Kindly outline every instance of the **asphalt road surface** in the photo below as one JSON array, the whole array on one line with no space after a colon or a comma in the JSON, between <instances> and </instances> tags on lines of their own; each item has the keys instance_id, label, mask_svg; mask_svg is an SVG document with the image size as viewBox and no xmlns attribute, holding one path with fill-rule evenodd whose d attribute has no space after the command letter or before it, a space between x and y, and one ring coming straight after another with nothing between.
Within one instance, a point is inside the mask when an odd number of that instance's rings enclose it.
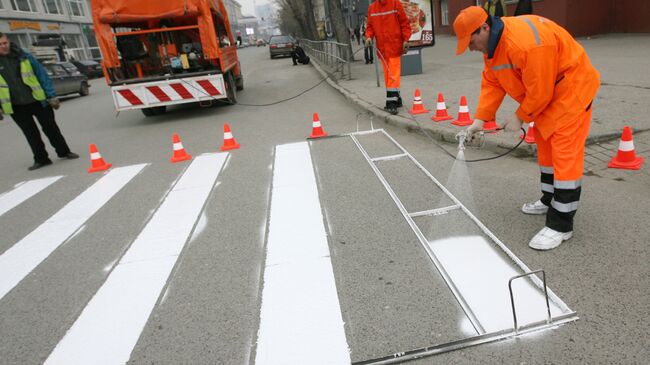
<instances>
[{"instance_id":1,"label":"asphalt road surface","mask_svg":"<svg viewBox=\"0 0 650 365\"><path fill-rule=\"evenodd\" d=\"M325 131L332 136L371 128L369 120L350 104L325 83L297 98L270 106L223 105L207 108L192 105L171 108L165 115L147 118L138 111L116 113L107 87L102 79L92 81L90 96L66 98L56 116L62 131L80 160L58 160L52 165L30 173L31 154L21 132L7 116L0 124L0 201L0 274L0 356L0 364L80 363L191 364L306 364L358 362L477 335L451 290L373 169L350 136L306 141L312 129L312 114L317 111ZM580 319L552 329L417 360L421 364L645 363L648 358L646 317L649 313L648 216L650 178L646 170L626 173L624 178L585 176L574 238L549 253L531 250L526 243L544 225L544 217L522 215L520 205L538 198L538 169L534 160L506 157L492 161L465 165L449 157L424 135L375 122L374 128L382 128L467 207L489 231L531 269L544 269L551 288ZM309 66L292 66L290 58L269 60L266 47L240 50L246 89L238 94L240 104L266 104L295 96L319 82L321 77ZM377 164L408 212L447 207L452 202L403 156ZM463 214L439 221L427 216L417 223L430 241L476 234L476 225ZM488 276L492 262L460 249L460 260L447 263L449 272ZM403 153L385 136L378 133L357 137L371 158ZM115 166L107 173L87 174L89 143L97 144L104 159ZM178 133L193 161L170 164L172 133ZM228 123L241 149L220 154L224 123ZM489 289L484 299L470 305L477 313L490 306L492 298ZM468 148L467 158L490 157L491 153ZM478 264L489 265L485 272L475 270ZM455 155L455 146L447 144L442 146Z\"/></svg>"}]
</instances>

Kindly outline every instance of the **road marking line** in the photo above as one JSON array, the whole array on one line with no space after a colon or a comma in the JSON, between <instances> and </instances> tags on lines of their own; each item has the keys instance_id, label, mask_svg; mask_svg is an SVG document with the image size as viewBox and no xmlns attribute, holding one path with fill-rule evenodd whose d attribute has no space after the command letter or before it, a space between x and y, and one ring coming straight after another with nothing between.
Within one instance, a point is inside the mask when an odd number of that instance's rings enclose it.
<instances>
[{"instance_id":1,"label":"road marking line","mask_svg":"<svg viewBox=\"0 0 650 365\"><path fill-rule=\"evenodd\" d=\"M47 359L45 364L123 364L127 362L134 347L159 297L185 244L188 240L212 190L227 157L227 152L200 156L195 158L166 197L156 212L109 275L106 281L93 297L67 333Z\"/></svg>"},{"instance_id":2,"label":"road marking line","mask_svg":"<svg viewBox=\"0 0 650 365\"><path fill-rule=\"evenodd\" d=\"M431 248L461 294L487 333L492 333L513 328L513 317L508 285L508 280L522 272L495 246L480 236L467 236L465 237L452 237L428 242ZM528 279L513 280L513 293L519 326L546 320L547 314L546 304L543 293ZM562 311L553 301L549 301L552 317L562 315Z\"/></svg>"},{"instance_id":3,"label":"road marking line","mask_svg":"<svg viewBox=\"0 0 650 365\"><path fill-rule=\"evenodd\" d=\"M64 176L56 176L54 177L50 177L28 181L15 187L13 190L0 194L0 217L7 212L38 193L63 177Z\"/></svg>"},{"instance_id":4,"label":"road marking line","mask_svg":"<svg viewBox=\"0 0 650 365\"><path fill-rule=\"evenodd\" d=\"M312 364L351 364L336 287L315 177L308 144L302 142L277 146L276 151L266 259L256 358L256 364L296 364L308 362Z\"/></svg>"},{"instance_id":5,"label":"road marking line","mask_svg":"<svg viewBox=\"0 0 650 365\"><path fill-rule=\"evenodd\" d=\"M6 251L0 257L0 300L62 244L68 240L71 236L107 202L147 165L140 164L113 169L109 172L38 227Z\"/></svg>"}]
</instances>

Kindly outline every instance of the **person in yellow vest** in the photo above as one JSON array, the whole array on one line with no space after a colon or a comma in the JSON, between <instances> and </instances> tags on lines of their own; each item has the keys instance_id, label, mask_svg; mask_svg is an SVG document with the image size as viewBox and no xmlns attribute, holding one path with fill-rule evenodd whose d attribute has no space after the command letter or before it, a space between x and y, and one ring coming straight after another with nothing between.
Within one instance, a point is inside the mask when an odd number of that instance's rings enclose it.
<instances>
[{"instance_id":1,"label":"person in yellow vest","mask_svg":"<svg viewBox=\"0 0 650 365\"><path fill-rule=\"evenodd\" d=\"M75 159L80 157L71 151L56 122L53 109L58 109L60 104L47 73L41 64L31 55L10 42L6 35L0 32L0 104L1 108L0 121L4 114L10 115L23 132L34 155L34 164L27 169L34 170L52 164L34 119L35 116L44 132L60 158Z\"/></svg>"},{"instance_id":2,"label":"person in yellow vest","mask_svg":"<svg viewBox=\"0 0 650 365\"><path fill-rule=\"evenodd\" d=\"M487 11L490 16L495 16L502 17L507 16L507 9L504 0L486 0L484 3L483 8Z\"/></svg>"}]
</instances>

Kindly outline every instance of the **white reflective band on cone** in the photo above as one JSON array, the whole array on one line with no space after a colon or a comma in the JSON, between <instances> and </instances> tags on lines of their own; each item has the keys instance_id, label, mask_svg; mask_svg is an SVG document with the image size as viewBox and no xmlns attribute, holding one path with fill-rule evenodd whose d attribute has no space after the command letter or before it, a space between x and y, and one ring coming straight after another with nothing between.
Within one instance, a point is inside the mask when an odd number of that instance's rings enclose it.
<instances>
[{"instance_id":1,"label":"white reflective band on cone","mask_svg":"<svg viewBox=\"0 0 650 365\"><path fill-rule=\"evenodd\" d=\"M175 151L184 149L183 148L183 146L181 142L177 142L179 143L173 143L173 150Z\"/></svg>"},{"instance_id":2,"label":"white reflective band on cone","mask_svg":"<svg viewBox=\"0 0 650 365\"><path fill-rule=\"evenodd\" d=\"M421 102L422 101L421 97L416 97L415 96L414 101L420 101Z\"/></svg>"},{"instance_id":3,"label":"white reflective band on cone","mask_svg":"<svg viewBox=\"0 0 650 365\"><path fill-rule=\"evenodd\" d=\"M633 151L635 149L633 141L623 141L621 140L619 144L619 148L617 148L621 151L625 151L625 152L629 151Z\"/></svg>"},{"instance_id":4,"label":"white reflective band on cone","mask_svg":"<svg viewBox=\"0 0 650 365\"><path fill-rule=\"evenodd\" d=\"M101 156L99 152L95 152L90 154L91 160L96 160L101 158Z\"/></svg>"},{"instance_id":5,"label":"white reflective band on cone","mask_svg":"<svg viewBox=\"0 0 650 365\"><path fill-rule=\"evenodd\" d=\"M313 127L321 127L321 122L319 121L314 121L313 123Z\"/></svg>"},{"instance_id":6,"label":"white reflective band on cone","mask_svg":"<svg viewBox=\"0 0 650 365\"><path fill-rule=\"evenodd\" d=\"M459 112L469 112L469 110L468 106L464 105L466 106L460 106L459 108Z\"/></svg>"},{"instance_id":7,"label":"white reflective band on cone","mask_svg":"<svg viewBox=\"0 0 650 365\"><path fill-rule=\"evenodd\" d=\"M233 136L231 132L225 132L224 135L224 139L233 139Z\"/></svg>"},{"instance_id":8,"label":"white reflective band on cone","mask_svg":"<svg viewBox=\"0 0 650 365\"><path fill-rule=\"evenodd\" d=\"M440 110L446 109L446 106L444 102L438 102L437 105L437 109Z\"/></svg>"}]
</instances>

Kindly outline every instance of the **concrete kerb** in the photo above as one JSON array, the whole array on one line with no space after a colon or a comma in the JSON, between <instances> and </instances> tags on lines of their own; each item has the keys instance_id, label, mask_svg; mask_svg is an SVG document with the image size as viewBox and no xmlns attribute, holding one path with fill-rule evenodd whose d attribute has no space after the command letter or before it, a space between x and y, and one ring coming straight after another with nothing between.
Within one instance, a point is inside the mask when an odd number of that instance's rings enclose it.
<instances>
[{"instance_id":1,"label":"concrete kerb","mask_svg":"<svg viewBox=\"0 0 650 365\"><path fill-rule=\"evenodd\" d=\"M389 124L405 128L409 131L419 131L424 128L427 134L431 137L441 142L446 142L454 145L458 144L455 136L458 130L453 130L441 128L433 128L426 126L421 127L417 124L414 124L413 120L399 115L392 115L379 108L370 102L364 99L357 94L339 85L334 75L327 72L312 57L312 62L310 62L323 78L327 78L327 83L332 87L340 92L345 98L373 115L378 121L382 121ZM482 148L488 150L497 154L501 154L515 146L516 142L486 138L485 143ZM536 150L534 146L523 143L509 155L517 157L530 157L534 156Z\"/></svg>"}]
</instances>

